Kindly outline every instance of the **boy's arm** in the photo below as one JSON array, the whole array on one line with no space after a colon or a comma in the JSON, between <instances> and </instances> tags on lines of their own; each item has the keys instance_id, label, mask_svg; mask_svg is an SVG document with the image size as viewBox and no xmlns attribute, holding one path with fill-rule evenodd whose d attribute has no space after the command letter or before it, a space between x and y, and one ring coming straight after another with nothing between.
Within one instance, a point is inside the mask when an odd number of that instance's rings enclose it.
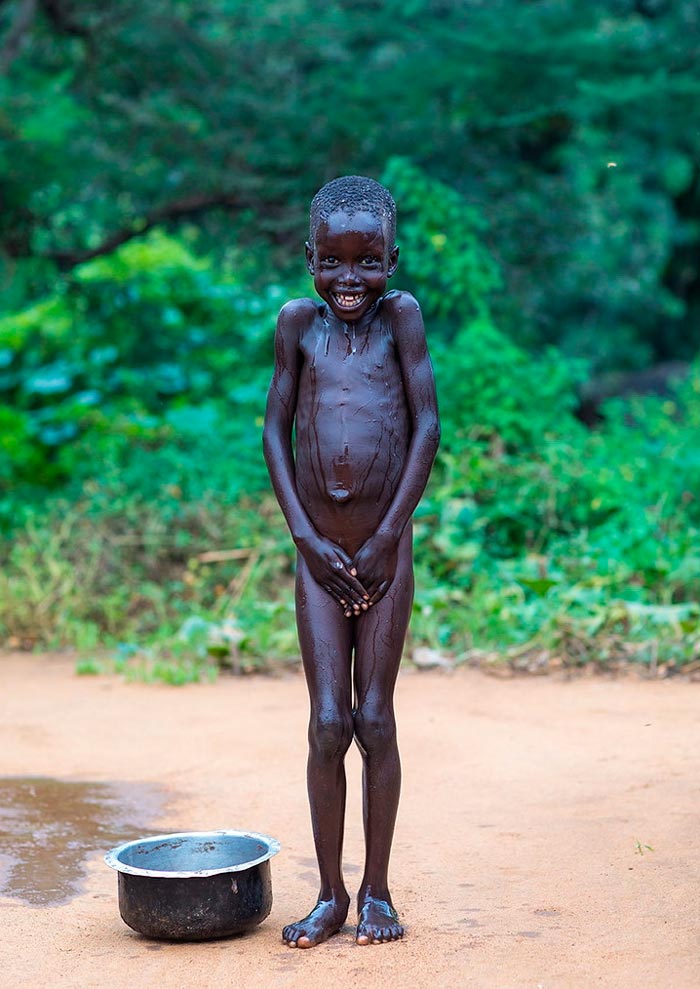
<instances>
[{"instance_id":1,"label":"boy's arm","mask_svg":"<svg viewBox=\"0 0 700 989\"><path fill-rule=\"evenodd\" d=\"M359 576L374 603L384 595L394 577L399 540L424 491L439 444L440 432L434 376L428 352L423 321L419 305L411 294L403 292L386 300L394 329L394 336L412 428L412 434L402 474L396 492L388 509L375 532L363 545L353 559Z\"/></svg>"},{"instance_id":2,"label":"boy's arm","mask_svg":"<svg viewBox=\"0 0 700 989\"><path fill-rule=\"evenodd\" d=\"M314 579L347 610L349 605L356 609L367 607L368 594L356 576L351 558L338 546L318 533L299 499L292 448L292 431L296 409L301 359L299 344L301 330L315 314L315 308L310 300L296 300L284 306L279 315L275 339L275 366L268 394L263 437L264 453L273 488L295 543L305 560Z\"/></svg>"}]
</instances>

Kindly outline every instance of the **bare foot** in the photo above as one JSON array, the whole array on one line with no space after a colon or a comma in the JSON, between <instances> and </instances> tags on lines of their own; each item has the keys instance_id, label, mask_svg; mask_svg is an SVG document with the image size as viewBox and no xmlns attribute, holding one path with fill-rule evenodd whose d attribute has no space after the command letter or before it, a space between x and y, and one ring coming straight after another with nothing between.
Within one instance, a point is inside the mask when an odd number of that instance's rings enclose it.
<instances>
[{"instance_id":1,"label":"bare foot","mask_svg":"<svg viewBox=\"0 0 700 989\"><path fill-rule=\"evenodd\" d=\"M372 896L366 895L359 911L359 918L356 939L358 945L377 944L399 939L404 936L404 929L399 922L397 913L390 901Z\"/></svg>"},{"instance_id":2,"label":"bare foot","mask_svg":"<svg viewBox=\"0 0 700 989\"><path fill-rule=\"evenodd\" d=\"M301 920L287 926L283 929L282 938L289 947L306 948L311 948L321 943L339 931L346 919L349 906L349 898L337 900L320 900L308 915Z\"/></svg>"}]
</instances>

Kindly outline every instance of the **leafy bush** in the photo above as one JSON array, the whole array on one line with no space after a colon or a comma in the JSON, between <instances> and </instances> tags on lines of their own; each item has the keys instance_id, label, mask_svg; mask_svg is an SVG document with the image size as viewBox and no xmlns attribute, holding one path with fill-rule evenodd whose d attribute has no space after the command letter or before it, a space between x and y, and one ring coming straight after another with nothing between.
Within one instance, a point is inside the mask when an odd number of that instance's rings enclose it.
<instances>
[{"instance_id":1,"label":"leafy bush","mask_svg":"<svg viewBox=\"0 0 700 989\"><path fill-rule=\"evenodd\" d=\"M250 433L247 423L261 415L269 373L272 331L276 313L284 297L281 287L274 286L254 297L234 278L215 273L209 261L194 256L183 243L158 231L141 241L130 242L112 255L82 265L47 298L26 309L0 319L0 419L13 431L0 447L0 491L20 481L46 487L91 474L95 456L117 460L132 443L155 449L170 439L176 444L201 434L211 422L211 402L228 411L227 416L217 414L217 426L230 419L229 438L245 444Z\"/></svg>"}]
</instances>

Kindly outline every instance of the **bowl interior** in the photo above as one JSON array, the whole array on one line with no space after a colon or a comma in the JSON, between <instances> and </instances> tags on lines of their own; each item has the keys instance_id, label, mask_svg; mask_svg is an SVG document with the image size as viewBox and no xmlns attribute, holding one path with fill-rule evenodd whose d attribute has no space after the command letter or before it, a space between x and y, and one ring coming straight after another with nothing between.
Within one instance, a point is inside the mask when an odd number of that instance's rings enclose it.
<instances>
[{"instance_id":1,"label":"bowl interior","mask_svg":"<svg viewBox=\"0 0 700 989\"><path fill-rule=\"evenodd\" d=\"M154 874L180 876L184 874L199 875L242 870L266 860L276 853L279 847L278 842L263 835L236 832L194 832L145 838L130 842L114 850L107 858L108 864L119 871L135 874Z\"/></svg>"}]
</instances>

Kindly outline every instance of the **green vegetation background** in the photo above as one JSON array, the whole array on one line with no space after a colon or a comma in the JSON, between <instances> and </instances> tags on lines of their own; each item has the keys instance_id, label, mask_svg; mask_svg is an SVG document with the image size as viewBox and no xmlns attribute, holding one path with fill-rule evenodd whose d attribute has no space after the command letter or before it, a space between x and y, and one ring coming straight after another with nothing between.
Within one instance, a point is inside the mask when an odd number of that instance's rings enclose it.
<instances>
[{"instance_id":1,"label":"green vegetation background","mask_svg":"<svg viewBox=\"0 0 700 989\"><path fill-rule=\"evenodd\" d=\"M444 438L433 478L416 518L417 597L408 649L426 645L457 661L498 654L527 667L636 661L665 671L700 663L700 134L697 124L700 8L694 0L491 0L395 0L230 2L7 0L0 2L0 575L0 639L14 646L76 647L85 655L113 654L120 670L182 682L213 673L220 662L241 670L295 658L292 547L265 477L260 436L276 312L287 298L312 292L301 261L308 203L319 184L341 173L368 173L387 183L398 201L401 262L395 285L415 291L424 309L439 388ZM585 428L573 414L592 377L659 365L683 375L663 396L608 401L596 429Z\"/></svg>"}]
</instances>

